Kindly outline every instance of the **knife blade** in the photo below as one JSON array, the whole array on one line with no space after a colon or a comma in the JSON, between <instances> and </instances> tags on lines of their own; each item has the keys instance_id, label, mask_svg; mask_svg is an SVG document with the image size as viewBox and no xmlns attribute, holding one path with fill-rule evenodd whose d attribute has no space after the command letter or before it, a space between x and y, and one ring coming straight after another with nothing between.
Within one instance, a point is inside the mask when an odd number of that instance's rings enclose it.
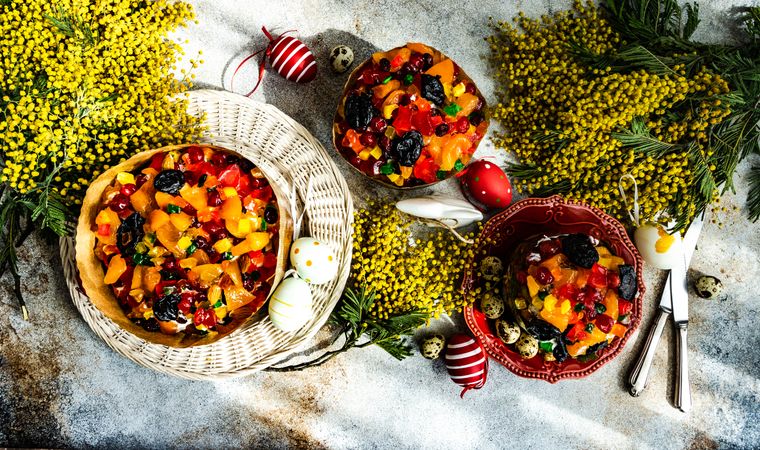
<instances>
[{"instance_id":1,"label":"knife blade","mask_svg":"<svg viewBox=\"0 0 760 450\"><path fill-rule=\"evenodd\" d=\"M669 271L661 296L658 309L643 349L631 371L629 379L630 388L629 392L633 396L639 396L648 383L649 373L654 358L655 352L665 325L672 311L672 282L673 274ZM682 246L685 260L690 260L694 252L703 224L703 219L698 216L692 223L684 238Z\"/></svg>"},{"instance_id":2,"label":"knife blade","mask_svg":"<svg viewBox=\"0 0 760 450\"><path fill-rule=\"evenodd\" d=\"M687 270L692 257L703 226L703 218L697 217L692 223L684 236L682 246L684 254L685 269ZM673 308L673 298L672 293L673 289L672 282L673 277L672 272L668 277L664 288L660 303L660 307L665 306L671 313ZM686 296L688 302L688 289L686 289ZM679 290L679 295L683 295L683 291ZM684 272L684 287L685 285L685 271ZM667 293L671 293L671 295L664 295Z\"/></svg>"},{"instance_id":3,"label":"knife blade","mask_svg":"<svg viewBox=\"0 0 760 450\"><path fill-rule=\"evenodd\" d=\"M687 334L688 324L688 298L687 273L691 255L687 255L688 249L684 241L684 253L682 257L682 264L677 264L671 271L671 297L673 322L676 329L676 373L674 399L674 405L684 412L689 412L692 405L688 368ZM692 223L692 227L696 227L697 233L701 230L702 222ZM696 238L694 242L690 242L692 253L696 243Z\"/></svg>"}]
</instances>

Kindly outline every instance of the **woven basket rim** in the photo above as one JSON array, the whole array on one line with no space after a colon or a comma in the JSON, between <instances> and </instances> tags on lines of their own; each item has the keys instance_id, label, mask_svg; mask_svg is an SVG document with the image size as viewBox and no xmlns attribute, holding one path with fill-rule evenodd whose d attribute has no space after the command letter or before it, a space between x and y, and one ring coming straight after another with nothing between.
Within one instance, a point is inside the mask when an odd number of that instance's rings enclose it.
<instances>
[{"instance_id":1,"label":"woven basket rim","mask_svg":"<svg viewBox=\"0 0 760 450\"><path fill-rule=\"evenodd\" d=\"M274 329L265 312L260 312L256 318L228 336L208 345L185 348L175 348L149 343L123 330L94 308L80 287L74 254L73 238L62 238L60 252L65 276L72 300L91 329L114 350L143 366L178 377L199 380L216 380L242 376L257 372L282 360L298 350L313 337L326 322L341 296L350 272L351 258L351 227L353 219L353 203L347 183L323 146L309 131L272 105L261 103L227 91L198 90L188 93L188 111L195 115L205 115L205 124L208 128L200 143L218 146L240 153L258 165L268 166L268 173L274 173L278 181L296 187L296 202L304 200L306 182L310 177L319 194L312 195L307 206L308 234L324 241L333 248L340 263L338 277L328 285L312 286L315 314L307 325L294 333L284 333Z\"/></svg>"}]
</instances>

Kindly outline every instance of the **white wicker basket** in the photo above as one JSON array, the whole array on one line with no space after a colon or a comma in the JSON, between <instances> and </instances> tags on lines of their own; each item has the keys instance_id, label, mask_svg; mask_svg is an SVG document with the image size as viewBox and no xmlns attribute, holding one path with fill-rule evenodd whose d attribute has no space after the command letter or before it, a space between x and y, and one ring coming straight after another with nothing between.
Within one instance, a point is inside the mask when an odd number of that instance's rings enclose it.
<instances>
[{"instance_id":1,"label":"white wicker basket","mask_svg":"<svg viewBox=\"0 0 760 450\"><path fill-rule=\"evenodd\" d=\"M220 146L240 153L255 163L263 166L289 188L294 185L302 206L310 179L313 187L306 206L307 234L331 246L340 262L339 276L331 283L312 287L314 304L314 317L297 332L285 333L274 328L266 313L266 308L234 333L212 344L187 348L174 348L149 343L121 329L93 306L80 287L74 254L74 238L61 238L60 249L64 272L72 299L85 320L96 334L117 352L148 368L179 377L198 380L212 380L243 376L263 369L287 357L308 342L325 323L341 295L350 271L352 240L353 203L347 184L322 145L304 128L275 107L224 91L201 90L190 92L189 113L195 115L206 114L207 132L203 142Z\"/></svg>"}]
</instances>

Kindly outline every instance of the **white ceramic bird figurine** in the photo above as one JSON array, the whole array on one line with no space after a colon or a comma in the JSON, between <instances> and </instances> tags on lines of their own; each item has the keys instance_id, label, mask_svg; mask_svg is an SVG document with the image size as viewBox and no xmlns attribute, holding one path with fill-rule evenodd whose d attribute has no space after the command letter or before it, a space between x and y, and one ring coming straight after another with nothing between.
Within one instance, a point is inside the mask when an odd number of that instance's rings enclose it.
<instances>
[{"instance_id":1,"label":"white ceramic bird figurine","mask_svg":"<svg viewBox=\"0 0 760 450\"><path fill-rule=\"evenodd\" d=\"M426 223L430 226L443 226L447 228L456 228L468 225L478 221L483 220L483 214L469 203L465 200L437 195L432 195L402 200L396 203L396 208L405 213L424 219L430 219ZM441 222L437 225L435 222Z\"/></svg>"}]
</instances>

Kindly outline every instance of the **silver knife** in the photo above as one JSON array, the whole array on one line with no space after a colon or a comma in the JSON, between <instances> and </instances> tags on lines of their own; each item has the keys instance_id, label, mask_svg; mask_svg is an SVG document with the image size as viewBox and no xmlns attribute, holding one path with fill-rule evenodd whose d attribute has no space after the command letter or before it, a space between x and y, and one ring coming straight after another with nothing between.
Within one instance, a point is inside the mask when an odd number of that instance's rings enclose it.
<instances>
[{"instance_id":1,"label":"silver knife","mask_svg":"<svg viewBox=\"0 0 760 450\"><path fill-rule=\"evenodd\" d=\"M674 405L682 411L687 412L691 411L692 403L688 371L687 329L688 325L688 297L687 274L690 258L687 260L684 252L682 264L677 264L671 271L671 294L673 322L676 330L676 369Z\"/></svg>"},{"instance_id":2,"label":"silver knife","mask_svg":"<svg viewBox=\"0 0 760 450\"><path fill-rule=\"evenodd\" d=\"M670 271L668 275L661 297L657 313L643 349L630 374L629 382L631 386L630 391L631 396L639 396L648 383L649 373L660 338L666 322L673 310L672 281L674 272ZM703 219L699 217L693 221L686 234L683 241L684 261L690 261L696 246L703 224ZM685 287L685 270L678 270L684 272L683 284Z\"/></svg>"}]
</instances>

